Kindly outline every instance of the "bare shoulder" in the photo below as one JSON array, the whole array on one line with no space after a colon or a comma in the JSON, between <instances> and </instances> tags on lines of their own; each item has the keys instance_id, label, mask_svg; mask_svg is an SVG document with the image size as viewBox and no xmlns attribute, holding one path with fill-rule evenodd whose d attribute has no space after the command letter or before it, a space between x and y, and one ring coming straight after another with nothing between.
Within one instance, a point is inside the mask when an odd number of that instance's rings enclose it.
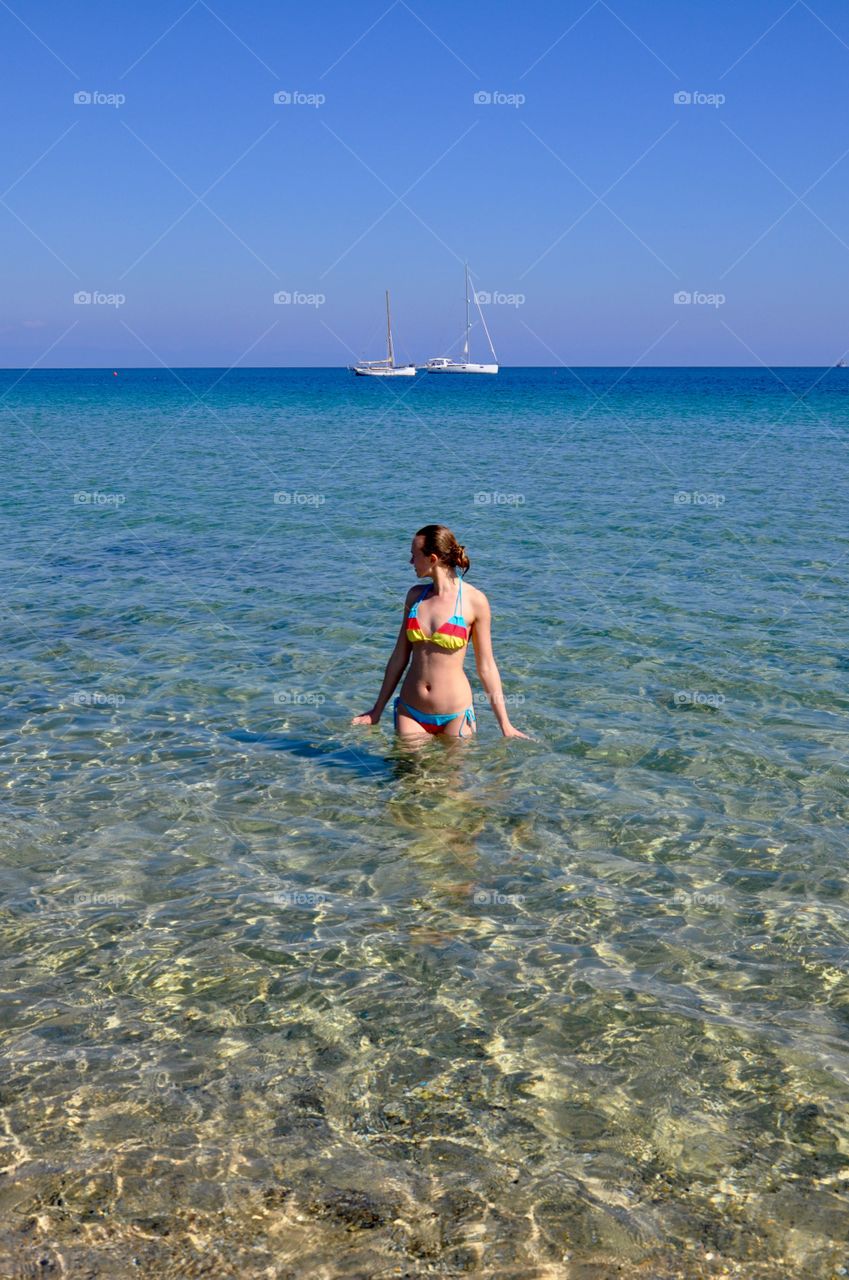
<instances>
[{"instance_id":1,"label":"bare shoulder","mask_svg":"<svg viewBox=\"0 0 849 1280\"><path fill-rule=\"evenodd\" d=\"M488 603L488 599L483 591L464 580L463 587L464 594L468 592L470 599L474 602Z\"/></svg>"},{"instance_id":2,"label":"bare shoulder","mask_svg":"<svg viewBox=\"0 0 849 1280\"><path fill-rule=\"evenodd\" d=\"M489 616L490 606L487 596L482 590L464 582L463 588L464 596L464 604L467 597L470 608L470 612L473 620L477 618Z\"/></svg>"}]
</instances>

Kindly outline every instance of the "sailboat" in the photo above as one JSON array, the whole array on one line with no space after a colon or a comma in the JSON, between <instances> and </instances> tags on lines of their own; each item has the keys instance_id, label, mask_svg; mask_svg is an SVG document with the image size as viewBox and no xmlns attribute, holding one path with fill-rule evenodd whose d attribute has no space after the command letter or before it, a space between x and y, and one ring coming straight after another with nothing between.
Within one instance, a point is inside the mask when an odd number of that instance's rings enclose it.
<instances>
[{"instance_id":1,"label":"sailboat","mask_svg":"<svg viewBox=\"0 0 849 1280\"><path fill-rule=\"evenodd\" d=\"M348 366L358 376L388 377L399 376L411 377L416 375L416 364L395 365L391 326L390 303L389 290L386 294L387 336L387 358L374 361L359 360L355 366Z\"/></svg>"},{"instance_id":2,"label":"sailboat","mask_svg":"<svg viewBox=\"0 0 849 1280\"><path fill-rule=\"evenodd\" d=\"M474 299L493 359L492 363L474 363L469 360L470 353L469 338L471 326L470 315L470 281L467 263L465 269L466 301L466 325L462 359L458 361L445 357L430 358L425 367L428 373L487 374L498 374L499 367L492 342L478 299L476 291L473 291Z\"/></svg>"}]
</instances>

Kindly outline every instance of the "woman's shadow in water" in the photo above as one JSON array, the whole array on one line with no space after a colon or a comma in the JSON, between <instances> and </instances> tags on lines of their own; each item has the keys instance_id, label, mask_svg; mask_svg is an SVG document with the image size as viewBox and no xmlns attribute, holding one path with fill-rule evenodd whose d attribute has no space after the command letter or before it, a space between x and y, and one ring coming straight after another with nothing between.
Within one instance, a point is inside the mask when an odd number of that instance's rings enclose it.
<instances>
[{"instance_id":1,"label":"woman's shadow in water","mask_svg":"<svg viewBox=\"0 0 849 1280\"><path fill-rule=\"evenodd\" d=\"M293 734L273 733L256 733L245 730L236 730L227 734L231 739L276 751L285 751L302 759L318 761L329 770L340 770L355 774L364 779L372 778L389 779L394 775L389 760L378 753L362 751L333 739L328 739L317 745L314 741Z\"/></svg>"},{"instance_id":2,"label":"woman's shadow in water","mask_svg":"<svg viewBox=\"0 0 849 1280\"><path fill-rule=\"evenodd\" d=\"M371 751L348 745L339 739L327 738L320 742L293 734L276 732L262 733L239 729L230 731L227 736L233 741L266 747L270 750L287 752L299 758L320 762L326 769L347 771L364 779L375 778L385 781L392 779L400 782L408 778L417 780L433 772L448 785L459 778L460 752L467 744L427 742L415 748L394 741L385 752Z\"/></svg>"}]
</instances>

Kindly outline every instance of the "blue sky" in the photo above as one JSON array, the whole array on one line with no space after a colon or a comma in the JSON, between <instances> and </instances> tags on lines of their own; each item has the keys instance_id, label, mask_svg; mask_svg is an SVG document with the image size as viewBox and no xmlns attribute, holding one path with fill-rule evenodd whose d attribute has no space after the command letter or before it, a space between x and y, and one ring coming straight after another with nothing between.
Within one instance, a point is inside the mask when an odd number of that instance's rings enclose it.
<instances>
[{"instance_id":1,"label":"blue sky","mask_svg":"<svg viewBox=\"0 0 849 1280\"><path fill-rule=\"evenodd\" d=\"M455 349L462 330L464 258L479 290L497 297L485 312L503 365L829 364L849 349L849 8L836 0L595 0L517 4L319 0L316 5L154 0L142 6L14 0L0 8L0 38L8 60L0 90L5 120L0 177L4 287L0 311L0 362L3 366L334 365L383 354L383 289L391 288L398 355L420 361ZM75 305L76 293L96 293L113 301ZM305 295L313 300L275 304L274 293ZM75 104L77 93L125 99ZM308 100L275 104L275 93L299 94Z\"/></svg>"}]
</instances>

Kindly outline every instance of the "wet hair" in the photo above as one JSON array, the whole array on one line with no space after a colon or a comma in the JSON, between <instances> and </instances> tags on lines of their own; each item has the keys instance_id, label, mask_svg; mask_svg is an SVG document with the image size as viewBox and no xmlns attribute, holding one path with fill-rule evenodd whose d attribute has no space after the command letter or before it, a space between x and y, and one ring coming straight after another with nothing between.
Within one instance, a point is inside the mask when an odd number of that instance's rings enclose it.
<instances>
[{"instance_id":1,"label":"wet hair","mask_svg":"<svg viewBox=\"0 0 849 1280\"><path fill-rule=\"evenodd\" d=\"M451 568L458 568L464 573L470 568L470 560L463 545L458 543L454 533L444 525L436 524L429 524L418 530L415 536L424 538L422 550L425 555L435 554L441 563Z\"/></svg>"}]
</instances>

